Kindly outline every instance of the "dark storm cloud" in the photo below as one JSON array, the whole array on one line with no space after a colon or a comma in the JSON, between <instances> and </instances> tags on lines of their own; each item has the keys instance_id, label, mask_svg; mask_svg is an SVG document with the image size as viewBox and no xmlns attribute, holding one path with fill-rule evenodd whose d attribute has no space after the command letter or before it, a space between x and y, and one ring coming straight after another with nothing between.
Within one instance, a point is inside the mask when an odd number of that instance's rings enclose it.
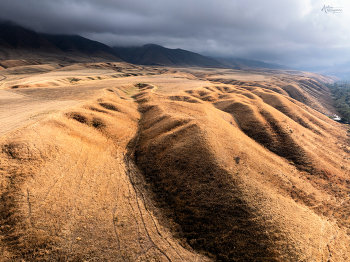
<instances>
[{"instance_id":1,"label":"dark storm cloud","mask_svg":"<svg viewBox=\"0 0 350 262\"><path fill-rule=\"evenodd\" d=\"M343 8L343 12L334 14L321 11L325 3L318 0L272 0L268 1L256 0L234 1L236 0L155 0L149 1L143 0L0 0L0 18L13 21L19 24L41 32L54 33L77 34L112 45L140 45L148 43L155 43L174 48L178 47L193 51L216 56L234 56L280 63L298 67L308 67L344 62L349 56L350 45L349 38L350 4L345 1L330 1L325 4Z\"/></svg>"}]
</instances>

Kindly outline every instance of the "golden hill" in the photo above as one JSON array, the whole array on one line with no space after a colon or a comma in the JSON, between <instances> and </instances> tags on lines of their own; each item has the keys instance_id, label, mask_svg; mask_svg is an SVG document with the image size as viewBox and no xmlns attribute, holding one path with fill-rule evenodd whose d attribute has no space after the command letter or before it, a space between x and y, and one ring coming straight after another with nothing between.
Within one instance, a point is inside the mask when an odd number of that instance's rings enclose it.
<instances>
[{"instance_id":1,"label":"golden hill","mask_svg":"<svg viewBox=\"0 0 350 262\"><path fill-rule=\"evenodd\" d=\"M97 63L91 64L69 65L66 69L52 65L26 64L2 70L1 94L6 96L2 119L13 123L12 128L0 128L0 215L0 261L350 261L349 197L350 141L346 127L328 118L323 113L334 113L327 88L310 77L293 75L286 72L251 72L215 69L175 69L139 67L121 63ZM38 74L32 70L46 65L46 72ZM35 101L49 107L40 109L34 106ZM74 77L80 81L62 81ZM13 89L14 83L21 87ZM21 75L21 66L25 69Z\"/></svg>"}]
</instances>

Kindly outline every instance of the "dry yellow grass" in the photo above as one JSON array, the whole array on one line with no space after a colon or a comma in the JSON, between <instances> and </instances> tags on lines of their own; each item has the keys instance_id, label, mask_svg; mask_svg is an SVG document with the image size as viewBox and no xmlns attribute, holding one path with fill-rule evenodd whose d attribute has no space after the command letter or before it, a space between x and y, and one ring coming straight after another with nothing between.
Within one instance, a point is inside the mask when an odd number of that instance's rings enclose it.
<instances>
[{"instance_id":1,"label":"dry yellow grass","mask_svg":"<svg viewBox=\"0 0 350 262\"><path fill-rule=\"evenodd\" d=\"M2 141L1 164L1 231L2 261L16 260L85 261L91 260L106 261L184 261L207 260L199 255L185 249L158 222L153 212L156 212L144 188L143 179L127 153L126 148L130 140L135 136L139 114L134 104L121 99L113 92L107 90L105 95L97 100L50 117L32 126L27 127L8 136Z\"/></svg>"},{"instance_id":2,"label":"dry yellow grass","mask_svg":"<svg viewBox=\"0 0 350 262\"><path fill-rule=\"evenodd\" d=\"M260 71L258 78L249 79L250 72L239 73L245 77L237 81L234 70L148 68L119 63L96 63L66 66L59 69L52 65L32 65L52 68L41 76L36 73L13 74L15 67L2 70L4 76L3 87L9 87L15 80L20 85L31 79L43 83L55 79L80 78L84 80L52 86L28 87L0 90L5 119L9 122L0 141L0 261L263 261L350 261L350 198L350 179L349 137L346 128L319 112L332 111L326 88L308 77ZM28 125L24 118L16 117L15 112L19 115L35 115L34 124ZM112 74L122 74L117 77L101 77ZM219 79L215 75L227 75Z\"/></svg>"},{"instance_id":3,"label":"dry yellow grass","mask_svg":"<svg viewBox=\"0 0 350 262\"><path fill-rule=\"evenodd\" d=\"M0 137L11 131L26 125L34 122L50 114L57 112L62 109L75 105L79 102L72 100L45 100L32 97L25 96L4 90L0 90Z\"/></svg>"},{"instance_id":4,"label":"dry yellow grass","mask_svg":"<svg viewBox=\"0 0 350 262\"><path fill-rule=\"evenodd\" d=\"M273 95L262 91L258 95L228 86L224 89L220 86L216 89L210 88L190 91L174 96L159 96L146 91L137 95L143 117L139 125L141 133L138 145L136 163L141 167L147 179L153 186L164 212L180 225L188 242L196 249L209 252L221 261L235 261L235 257L247 261L255 259L261 261L345 261L349 259L350 243L343 222L334 218L336 211L330 206L347 205L349 190L346 185L339 183L342 193L332 191L324 184L346 179L349 172L349 159L344 160L335 143L341 137L347 137L341 127L319 113L306 111L282 96L275 93L274 98L268 101L265 95ZM291 110L290 115L298 119L303 119L305 127L264 102L279 102L286 102L285 110Z\"/></svg>"},{"instance_id":5,"label":"dry yellow grass","mask_svg":"<svg viewBox=\"0 0 350 262\"><path fill-rule=\"evenodd\" d=\"M115 87L119 89L128 89L127 93L130 94L132 88L134 93L137 88L135 84L146 82L154 84L159 92L176 92L183 89L190 89L194 87L201 87L205 85L210 85L210 82L192 79L188 79L187 76L180 72L171 71L166 69L145 68L124 63L97 63L65 65L62 67L56 63L46 64L40 62L30 61L26 64L22 61L11 61L1 62L10 67L6 70L2 70L2 74L5 78L0 82L0 120L4 124L0 126L0 136L15 129L38 120L52 113L73 105L96 98L102 95L101 89ZM31 63L35 65L26 65Z\"/></svg>"}]
</instances>

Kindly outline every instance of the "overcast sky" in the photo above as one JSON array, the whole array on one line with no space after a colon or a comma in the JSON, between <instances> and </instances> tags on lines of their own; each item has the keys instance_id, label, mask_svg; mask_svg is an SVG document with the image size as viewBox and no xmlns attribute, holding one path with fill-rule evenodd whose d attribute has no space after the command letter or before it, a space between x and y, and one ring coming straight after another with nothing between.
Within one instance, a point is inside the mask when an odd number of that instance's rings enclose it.
<instances>
[{"instance_id":1,"label":"overcast sky","mask_svg":"<svg viewBox=\"0 0 350 262\"><path fill-rule=\"evenodd\" d=\"M41 32L52 33L77 34L114 46L141 45L149 43L153 43L172 48L179 48L214 56L232 56L278 63L296 68L300 68L329 66L346 62L350 60L350 0L344 0L239 0L57 0L0 0L0 18L13 21L21 25ZM341 9L339 13L321 11L325 5Z\"/></svg>"}]
</instances>

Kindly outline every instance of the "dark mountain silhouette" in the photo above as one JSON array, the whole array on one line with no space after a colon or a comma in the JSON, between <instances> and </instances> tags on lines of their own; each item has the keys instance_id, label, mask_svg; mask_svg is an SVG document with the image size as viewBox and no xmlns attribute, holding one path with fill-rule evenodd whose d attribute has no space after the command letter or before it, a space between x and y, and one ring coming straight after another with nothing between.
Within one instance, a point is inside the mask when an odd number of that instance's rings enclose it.
<instances>
[{"instance_id":1,"label":"dark mountain silhouette","mask_svg":"<svg viewBox=\"0 0 350 262\"><path fill-rule=\"evenodd\" d=\"M120 56L115 50L108 46L99 42L88 39L78 35L59 35L45 34L41 34L41 38L42 37L47 40L55 46L61 50L67 53L69 52L74 53L81 53L87 55L96 55L105 56L113 58L117 57L121 61Z\"/></svg>"},{"instance_id":2,"label":"dark mountain silhouette","mask_svg":"<svg viewBox=\"0 0 350 262\"><path fill-rule=\"evenodd\" d=\"M90 40L86 38L76 35L61 35L41 34L29 29L27 29L12 22L2 22L0 25L0 46L1 50L0 55L0 59L10 59L14 57L18 58L19 57L27 58L34 55L37 57L40 56L71 56L76 60L80 58L87 59L101 58L116 61L123 61L115 50L108 46L99 42Z\"/></svg>"},{"instance_id":3,"label":"dark mountain silhouette","mask_svg":"<svg viewBox=\"0 0 350 262\"><path fill-rule=\"evenodd\" d=\"M44 51L54 51L59 52L60 50L51 43L45 39L39 34L34 31L20 26L14 23L10 22L4 22L0 24L0 46L4 48L17 49L40 49Z\"/></svg>"},{"instance_id":4,"label":"dark mountain silhouette","mask_svg":"<svg viewBox=\"0 0 350 262\"><path fill-rule=\"evenodd\" d=\"M102 43L88 39L78 35L59 35L38 33L32 30L23 27L11 22L0 22L0 60L5 59L24 59L49 57L67 61L71 61L75 62L104 60L115 61L124 61L135 64L146 65L171 66L192 67L250 69L266 68L271 69L290 69L283 66L260 61L234 58L213 58L204 56L196 53L181 49L171 49L155 44L149 44L139 47L116 47L112 48Z\"/></svg>"},{"instance_id":5,"label":"dark mountain silhouette","mask_svg":"<svg viewBox=\"0 0 350 262\"><path fill-rule=\"evenodd\" d=\"M120 52L122 58L126 61L130 63L144 65L154 65L173 66L208 67L223 68L226 66L214 59L192 52L180 49L171 49L161 46L153 44L148 44L141 47L113 47L119 54Z\"/></svg>"}]
</instances>

